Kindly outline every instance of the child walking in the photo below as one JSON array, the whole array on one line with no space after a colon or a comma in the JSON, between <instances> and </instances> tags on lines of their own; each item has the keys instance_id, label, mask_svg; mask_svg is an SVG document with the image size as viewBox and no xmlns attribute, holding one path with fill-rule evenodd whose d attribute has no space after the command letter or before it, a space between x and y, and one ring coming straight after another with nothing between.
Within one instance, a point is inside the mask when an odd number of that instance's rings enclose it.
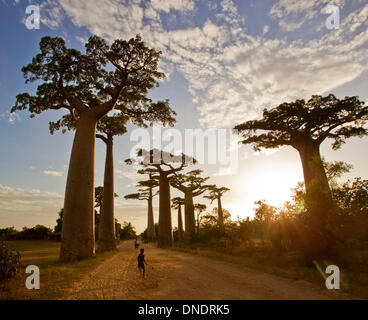
<instances>
[{"instance_id":1,"label":"child walking","mask_svg":"<svg viewBox=\"0 0 368 320\"><path fill-rule=\"evenodd\" d=\"M143 271L143 274L142 275L144 279L145 273L145 263L147 266L146 260L145 262L144 250L142 247L140 250L140 254L139 254L137 259L138 261L138 268L139 272Z\"/></svg>"}]
</instances>

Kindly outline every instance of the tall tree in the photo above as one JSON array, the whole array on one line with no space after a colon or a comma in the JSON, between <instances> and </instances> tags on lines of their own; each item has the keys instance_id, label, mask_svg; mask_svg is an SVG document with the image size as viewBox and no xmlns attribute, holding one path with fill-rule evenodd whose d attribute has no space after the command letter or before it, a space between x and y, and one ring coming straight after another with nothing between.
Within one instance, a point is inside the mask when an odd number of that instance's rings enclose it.
<instances>
[{"instance_id":1,"label":"tall tree","mask_svg":"<svg viewBox=\"0 0 368 320\"><path fill-rule=\"evenodd\" d=\"M97 130L101 133L96 134L96 137L103 141L106 145L106 153L104 177L103 200L101 210L99 225L99 234L97 251L102 252L116 249L115 232L114 192L114 177L113 142L114 136L123 135L126 131L126 122L129 118L125 115L118 114L113 116L106 116L99 121L97 125Z\"/></svg>"},{"instance_id":2,"label":"tall tree","mask_svg":"<svg viewBox=\"0 0 368 320\"><path fill-rule=\"evenodd\" d=\"M283 103L272 109L263 111L263 119L248 121L233 128L244 138L242 144L252 144L254 149L258 151L262 148L277 148L283 146L291 146L298 151L302 163L307 197L306 202L308 210L309 225L315 241L311 246L312 248L318 242L319 251L316 255L326 252L329 247L328 227L332 222L334 214L334 206L328 181L320 153L320 146L327 138L334 141L332 146L334 150L339 149L346 139L352 137L362 137L368 134L366 123L368 112L368 107L357 97L346 97L340 100L332 94L325 96L312 96L309 101L299 100L289 103Z\"/></svg>"},{"instance_id":3,"label":"tall tree","mask_svg":"<svg viewBox=\"0 0 368 320\"><path fill-rule=\"evenodd\" d=\"M153 179L149 179L151 180L139 181L137 185L138 189L138 193L130 194L126 195L124 199L147 200L148 204L147 227L147 240L150 242L155 241L156 239L154 224L153 203L153 198L159 193L157 192L153 193L153 189L159 185L157 181Z\"/></svg>"},{"instance_id":4,"label":"tall tree","mask_svg":"<svg viewBox=\"0 0 368 320\"><path fill-rule=\"evenodd\" d=\"M137 151L137 159L127 159L125 163L129 164L138 163L143 169L137 171L141 174L151 174L151 178L159 180L159 217L158 240L158 247L167 246L171 246L173 241L172 230L171 207L170 182L172 176L177 175L179 171L183 170L189 164L195 163L195 159L189 157L183 154L179 155L175 155L157 149L153 149L149 151L141 149Z\"/></svg>"},{"instance_id":5,"label":"tall tree","mask_svg":"<svg viewBox=\"0 0 368 320\"><path fill-rule=\"evenodd\" d=\"M204 198L211 199L211 205L213 201L217 200L218 204L218 220L219 226L223 226L223 215L222 204L221 199L224 193L229 191L231 189L224 187L219 188L215 185L211 185L213 186L208 187L209 192L210 191L209 195L204 196Z\"/></svg>"},{"instance_id":6,"label":"tall tree","mask_svg":"<svg viewBox=\"0 0 368 320\"><path fill-rule=\"evenodd\" d=\"M176 113L169 108L165 108L157 110L155 107L148 111L137 110L133 112L134 106L130 106L129 110L130 114L119 113L112 116L105 116L97 123L97 132L96 137L103 141L106 145L106 155L104 181L104 206L101 210L101 214L99 228L98 247L98 251L102 252L116 249L115 235L114 210L114 166L113 153L114 137L122 135L127 132L126 125L130 123L145 127L154 123L160 122L163 126L168 125L172 126L175 122L174 116ZM75 130L77 122L69 115L65 115L58 124L51 123L53 130L64 128Z\"/></svg>"},{"instance_id":7,"label":"tall tree","mask_svg":"<svg viewBox=\"0 0 368 320\"><path fill-rule=\"evenodd\" d=\"M202 194L206 191L209 185L203 185L210 177L201 177L202 170L193 170L185 174L177 174L171 178L171 182L172 186L184 193L185 224L185 238L192 242L195 238L195 226L194 203L193 198L198 196Z\"/></svg>"},{"instance_id":8,"label":"tall tree","mask_svg":"<svg viewBox=\"0 0 368 320\"><path fill-rule=\"evenodd\" d=\"M182 241L184 238L184 232L182 216L182 212L181 209L183 204L184 206L184 199L180 197L176 197L172 199L172 208L179 210L178 211L178 237L179 241Z\"/></svg>"},{"instance_id":9,"label":"tall tree","mask_svg":"<svg viewBox=\"0 0 368 320\"><path fill-rule=\"evenodd\" d=\"M32 117L47 110L59 110L66 109L77 122L76 129L69 166L64 202L64 218L60 256L60 261L71 261L91 257L95 254L93 205L94 193L95 136L97 122L107 114L114 109L128 116L137 111L142 112L149 112L153 110L152 115L169 108L168 101L154 103L146 97L148 91L158 85L157 80L163 78L164 74L158 71L158 64L161 52L148 48L139 35L127 41L117 40L109 46L104 39L95 36L91 37L86 44L85 53L66 47L64 39L46 36L41 39L40 46L40 53L33 58L32 63L22 68L27 83L36 81L40 82L35 95L24 93L17 95L16 103L11 112L28 109ZM61 124L62 119L50 125L51 132ZM134 106L131 110L127 105L128 101L130 106Z\"/></svg>"},{"instance_id":10,"label":"tall tree","mask_svg":"<svg viewBox=\"0 0 368 320\"><path fill-rule=\"evenodd\" d=\"M104 207L105 195L104 187L100 186L99 186L95 188L95 208L99 208L99 212L98 213L96 209L95 212L95 232L96 238L99 242L100 236L100 224L103 218ZM114 223L113 221L114 227L113 226L114 233L114 237L115 235L115 227L117 223L116 219L114 219ZM113 196L114 198L118 197L118 194L114 193Z\"/></svg>"},{"instance_id":11,"label":"tall tree","mask_svg":"<svg viewBox=\"0 0 368 320\"><path fill-rule=\"evenodd\" d=\"M199 235L200 227L201 222L202 218L201 216L203 212L207 209L207 206L204 204L195 204L194 208L197 213L197 218L196 220L197 224L196 229L197 235Z\"/></svg>"}]
</instances>

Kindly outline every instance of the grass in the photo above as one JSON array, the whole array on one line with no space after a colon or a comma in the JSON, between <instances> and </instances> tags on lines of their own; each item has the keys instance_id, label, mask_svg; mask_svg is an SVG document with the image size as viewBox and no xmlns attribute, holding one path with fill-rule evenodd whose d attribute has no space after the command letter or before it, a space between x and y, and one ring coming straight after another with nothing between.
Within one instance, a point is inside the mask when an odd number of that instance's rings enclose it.
<instances>
[{"instance_id":1,"label":"grass","mask_svg":"<svg viewBox=\"0 0 368 320\"><path fill-rule=\"evenodd\" d=\"M86 274L95 269L99 264L113 256L115 252L110 252L99 254L94 258L70 263L62 263L58 261L60 243L48 241L7 241L8 246L17 250L21 253L21 268L18 274L13 278L4 283L0 284L0 300L8 299L15 300L26 300L30 299L45 300L61 299L73 285L74 282L80 279ZM37 265L40 269L40 290L28 290L25 286L26 277L30 275L25 273L25 268L29 265Z\"/></svg>"},{"instance_id":2,"label":"grass","mask_svg":"<svg viewBox=\"0 0 368 320\"><path fill-rule=\"evenodd\" d=\"M232 248L218 248L204 244L193 244L189 245L178 245L168 249L199 255L222 261L228 262L278 276L296 280L304 280L312 283L325 289L325 274L316 267L307 266L300 263L300 258L297 253L290 252L286 253L277 252L271 249L238 247ZM346 270L345 268L340 268L341 286L341 292L347 293L357 297L368 298L368 273L366 268L367 264L365 264L365 272L361 268L357 268L359 271ZM333 262L325 262L325 266L320 266L320 270L324 271L327 265L334 264ZM360 256L368 257L368 250L363 252L359 252Z\"/></svg>"}]
</instances>

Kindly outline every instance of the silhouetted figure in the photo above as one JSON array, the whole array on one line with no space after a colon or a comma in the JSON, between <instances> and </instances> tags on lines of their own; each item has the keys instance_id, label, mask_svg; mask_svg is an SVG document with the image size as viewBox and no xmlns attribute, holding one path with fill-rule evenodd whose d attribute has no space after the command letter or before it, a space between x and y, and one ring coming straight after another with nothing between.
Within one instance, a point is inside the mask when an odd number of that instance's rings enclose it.
<instances>
[{"instance_id":1,"label":"silhouetted figure","mask_svg":"<svg viewBox=\"0 0 368 320\"><path fill-rule=\"evenodd\" d=\"M145 263L147 266L146 260L145 262L144 250L142 247L140 250L140 254L139 254L137 259L138 261L138 268L139 272L143 271L142 277L144 278L145 274Z\"/></svg>"},{"instance_id":2,"label":"silhouetted figure","mask_svg":"<svg viewBox=\"0 0 368 320\"><path fill-rule=\"evenodd\" d=\"M138 249L139 247L139 241L137 237L135 240L135 249Z\"/></svg>"}]
</instances>

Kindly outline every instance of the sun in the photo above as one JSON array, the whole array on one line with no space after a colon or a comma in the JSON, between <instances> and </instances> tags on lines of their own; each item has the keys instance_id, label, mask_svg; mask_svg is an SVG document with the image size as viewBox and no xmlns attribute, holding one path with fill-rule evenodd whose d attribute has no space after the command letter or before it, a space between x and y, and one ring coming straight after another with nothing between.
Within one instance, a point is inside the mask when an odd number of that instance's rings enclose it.
<instances>
[{"instance_id":1,"label":"sun","mask_svg":"<svg viewBox=\"0 0 368 320\"><path fill-rule=\"evenodd\" d=\"M243 199L229 203L227 207L234 217L238 216L244 218L248 216L252 219L254 211L254 202L260 200L266 200L269 204L280 208L286 201L290 201L292 196L292 189L296 187L298 182L303 180L302 173L293 168L285 166L276 166L265 171L254 171L250 174L239 178L238 185L243 194ZM247 180L247 186L244 186L244 181ZM241 184L243 187L241 190Z\"/></svg>"},{"instance_id":2,"label":"sun","mask_svg":"<svg viewBox=\"0 0 368 320\"><path fill-rule=\"evenodd\" d=\"M263 199L267 200L268 203L275 206L282 206L285 202L290 200L292 195L292 188L296 187L298 181L301 181L295 175L284 172L272 172L268 173L258 176L252 185L252 197L260 200Z\"/></svg>"}]
</instances>

